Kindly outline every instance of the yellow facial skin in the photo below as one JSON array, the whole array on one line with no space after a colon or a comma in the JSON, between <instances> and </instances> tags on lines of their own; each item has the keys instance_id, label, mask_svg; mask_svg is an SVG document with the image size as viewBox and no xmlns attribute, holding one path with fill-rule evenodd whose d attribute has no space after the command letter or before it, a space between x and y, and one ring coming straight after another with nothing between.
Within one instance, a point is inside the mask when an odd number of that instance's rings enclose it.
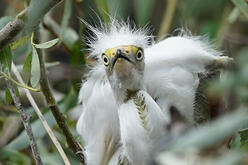
<instances>
[{"instance_id":1,"label":"yellow facial skin","mask_svg":"<svg viewBox=\"0 0 248 165\"><path fill-rule=\"evenodd\" d=\"M107 49L102 55L102 59L104 63L106 68L112 73L112 69L115 69L117 73L122 74L129 74L132 68L134 63L138 60L136 57L137 53L140 52L142 53L142 57L143 55L143 50L140 48L132 45L129 45L125 46L119 46L112 48ZM117 53L118 50L122 52L126 58L127 57L130 60L128 61L127 59L119 58L116 61L115 57Z\"/></svg>"},{"instance_id":2,"label":"yellow facial skin","mask_svg":"<svg viewBox=\"0 0 248 165\"><path fill-rule=\"evenodd\" d=\"M138 47L131 45L127 45L129 46L120 46L112 48L110 48L105 51L105 55L110 59L115 56L117 50L119 49L126 53L126 54L131 55L129 54L135 55L139 49ZM119 59L117 60L121 60L123 59Z\"/></svg>"}]
</instances>

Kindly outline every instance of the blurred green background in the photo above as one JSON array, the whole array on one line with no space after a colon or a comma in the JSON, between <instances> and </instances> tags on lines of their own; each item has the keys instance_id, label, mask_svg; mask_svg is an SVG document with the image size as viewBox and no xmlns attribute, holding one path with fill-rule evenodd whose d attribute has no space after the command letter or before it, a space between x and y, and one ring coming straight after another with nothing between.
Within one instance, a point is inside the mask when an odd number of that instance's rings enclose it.
<instances>
[{"instance_id":1,"label":"blurred green background","mask_svg":"<svg viewBox=\"0 0 248 165\"><path fill-rule=\"evenodd\" d=\"M81 111L80 107L77 104L77 94L79 90L82 78L88 71L86 64L90 65L94 64L95 59L87 58L85 39L89 32L85 26L80 20L82 18L94 26L99 25L99 17L104 23L109 21L108 14L118 19L126 21L128 19L135 23L138 27L148 26L157 41L168 36L178 34L177 28L183 28L188 29L194 35L202 35L209 39L217 49L222 51L225 55L233 57L237 63L235 67L223 75L222 81L218 82L215 81L211 82L211 86L207 88L209 101L210 120L221 115L226 112L221 111L233 111L241 107L247 111L248 101L248 12L247 1L243 0L209 0L205 1L201 0L65 0L50 11L42 21L42 38L44 42L58 37L60 40L59 44L47 50L46 60L49 77L55 96L62 110L67 116L69 126L74 135L80 139L75 130L76 121ZM29 142L17 111L12 103L7 101L5 94L5 83L0 78L0 165L6 164L9 165L17 164L19 165L34 164L29 146ZM209 139L213 138L211 145L220 146L219 138L222 143L229 139L235 151L231 156L223 155L238 161L234 163L248 163L247 158L239 156L243 154L237 154L236 149L245 146L247 152L247 131L241 135L237 130L247 127L247 120L243 119L243 112L236 110L234 115L229 118L224 118L222 122L213 123L212 127L208 127L202 130L193 130L192 136L201 139L200 143L206 141L203 137L193 136L202 134L196 131L206 132L210 131ZM36 115L27 100L22 90L20 89L21 100L27 112L32 114L32 126L44 164L50 165L59 164L63 164L61 158L53 145ZM0 0L0 29L26 7L30 0ZM68 148L65 140L57 126L51 114L47 108L43 96L39 93L33 93L34 97L41 108L43 113L66 152L72 164L80 163ZM29 40L13 51L13 58L21 73L25 59L32 50ZM210 157L208 152L205 157L208 157L210 162L215 160L220 162L224 160L220 153ZM223 136L215 136L212 134L218 134L219 130L211 130L218 125L224 131ZM38 10L34 10L34 20L44 14ZM223 106L219 104L224 98L228 106L223 110ZM233 119L232 125L225 124L230 118ZM191 146L198 146L198 143L190 143ZM25 36L28 32L24 32L19 36ZM32 27L32 22L28 24Z\"/></svg>"}]
</instances>

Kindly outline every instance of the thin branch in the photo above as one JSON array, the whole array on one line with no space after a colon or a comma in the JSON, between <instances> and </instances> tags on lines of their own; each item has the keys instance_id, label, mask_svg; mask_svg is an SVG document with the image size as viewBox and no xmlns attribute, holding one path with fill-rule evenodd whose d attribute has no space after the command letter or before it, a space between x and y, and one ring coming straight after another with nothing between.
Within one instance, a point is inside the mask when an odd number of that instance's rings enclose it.
<instances>
[{"instance_id":1,"label":"thin branch","mask_svg":"<svg viewBox=\"0 0 248 165\"><path fill-rule=\"evenodd\" d=\"M24 25L26 26L25 24L27 19L25 19L27 12L28 14L28 9L31 9L28 7L25 9L17 15L15 19L7 24L5 27L0 30L0 50L4 47L10 43L14 41L15 37L24 29ZM47 12L56 5L63 0L51 0L44 9L44 12ZM30 33L34 28L36 26L34 26L28 30L30 30ZM39 18L42 19L42 18L43 17Z\"/></svg>"},{"instance_id":2,"label":"thin branch","mask_svg":"<svg viewBox=\"0 0 248 165\"><path fill-rule=\"evenodd\" d=\"M34 137L30 123L30 120L31 116L25 113L25 112L22 106L14 88L10 81L7 79L5 79L6 81L7 86L10 92L12 97L15 104L15 105L20 113L22 121L28 136L30 141L30 146L33 154L34 160L35 158L36 165L41 165L43 164L40 157L38 150L37 145L35 141Z\"/></svg>"},{"instance_id":3,"label":"thin branch","mask_svg":"<svg viewBox=\"0 0 248 165\"><path fill-rule=\"evenodd\" d=\"M57 123L59 127L63 132L64 136L65 135L67 142L69 146L79 159L82 164L85 164L85 159L83 150L80 145L73 137L66 123L66 121L65 117L61 112L52 93L46 72L47 72L45 66L43 51L41 49L37 49L37 51L40 63L41 75L40 84L42 92L44 95L47 103L54 116ZM40 42L40 32L38 26L37 28L34 32L34 42L35 44L39 44Z\"/></svg>"},{"instance_id":4,"label":"thin branch","mask_svg":"<svg viewBox=\"0 0 248 165\"><path fill-rule=\"evenodd\" d=\"M0 30L0 50L12 41L19 33L24 27L24 23L23 20L17 19L16 19L12 21L7 24L4 28Z\"/></svg>"},{"instance_id":5,"label":"thin branch","mask_svg":"<svg viewBox=\"0 0 248 165\"><path fill-rule=\"evenodd\" d=\"M47 132L55 146L59 152L65 164L66 165L70 165L70 163L64 151L50 127L49 125L42 114L31 94L29 90L25 89L24 90L24 91L30 103L34 109L35 111L42 123ZM18 81L22 84L24 84L24 82L14 63L12 63L12 70Z\"/></svg>"},{"instance_id":6,"label":"thin branch","mask_svg":"<svg viewBox=\"0 0 248 165\"><path fill-rule=\"evenodd\" d=\"M3 76L3 77L7 79L18 86L19 86L26 89L36 92L40 92L40 89L36 89L28 86L24 84L22 84L16 81L11 77L4 73L5 72L0 71L0 72ZM1 75L0 77L1 79Z\"/></svg>"},{"instance_id":7,"label":"thin branch","mask_svg":"<svg viewBox=\"0 0 248 165\"><path fill-rule=\"evenodd\" d=\"M172 23L176 9L178 2L178 0L167 0L165 13L164 14L161 25L158 35L159 36L159 40L163 39L166 36L169 31L172 24Z\"/></svg>"}]
</instances>

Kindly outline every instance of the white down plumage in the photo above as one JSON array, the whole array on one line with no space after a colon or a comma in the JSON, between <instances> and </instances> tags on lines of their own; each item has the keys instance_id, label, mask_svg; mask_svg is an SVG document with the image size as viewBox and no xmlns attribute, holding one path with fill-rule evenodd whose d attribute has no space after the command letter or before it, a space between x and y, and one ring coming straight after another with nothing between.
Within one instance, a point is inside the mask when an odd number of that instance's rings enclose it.
<instances>
[{"instance_id":1,"label":"white down plumage","mask_svg":"<svg viewBox=\"0 0 248 165\"><path fill-rule=\"evenodd\" d=\"M98 29L87 24L94 34L87 42L90 48L91 56L95 56L98 60L97 64L92 68L82 86L79 95L79 100L82 105L82 113L77 124L77 131L81 135L85 145L87 162L88 165L127 164L145 164L153 150L153 147L160 138L166 135L166 126L170 121L170 117L169 108L174 105L187 120L193 124L193 109L195 93L199 83L198 72L205 72L205 66L218 61L225 60L225 57L220 57L218 52L214 51L208 44L195 37L183 35L168 38L157 43L153 43L153 37L147 35L145 29L137 29L132 28L127 24L114 21L107 25L103 25ZM139 53L145 58L139 58ZM119 54L120 58L116 58Z\"/></svg>"}]
</instances>

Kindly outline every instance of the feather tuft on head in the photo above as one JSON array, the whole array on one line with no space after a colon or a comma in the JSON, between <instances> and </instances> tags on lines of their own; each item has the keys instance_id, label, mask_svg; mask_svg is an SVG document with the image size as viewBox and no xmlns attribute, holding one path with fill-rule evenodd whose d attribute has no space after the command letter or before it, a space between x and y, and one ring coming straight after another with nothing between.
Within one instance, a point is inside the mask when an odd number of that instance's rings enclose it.
<instances>
[{"instance_id":1,"label":"feather tuft on head","mask_svg":"<svg viewBox=\"0 0 248 165\"><path fill-rule=\"evenodd\" d=\"M154 42L153 40L153 36L149 35L148 36L149 30L150 29L146 27L138 29L134 26L135 27L132 27L130 21L125 22L123 21L118 21L114 18L110 18L110 22L106 24L102 23L100 23L99 27L94 27L84 20L81 21L89 28L89 30L94 34L88 34L90 35L86 38L86 42L89 48L88 49L90 53L90 56L97 57L95 58L100 58L102 53L104 53L107 49L116 47L117 46L132 45L143 48L146 48Z\"/></svg>"}]
</instances>

